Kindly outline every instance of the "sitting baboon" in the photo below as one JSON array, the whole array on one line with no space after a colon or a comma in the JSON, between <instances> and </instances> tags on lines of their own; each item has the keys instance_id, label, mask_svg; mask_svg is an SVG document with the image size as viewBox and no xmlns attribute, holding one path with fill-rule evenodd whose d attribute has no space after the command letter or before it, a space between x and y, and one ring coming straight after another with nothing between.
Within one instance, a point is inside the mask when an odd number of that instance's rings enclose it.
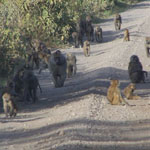
<instances>
[{"instance_id":1,"label":"sitting baboon","mask_svg":"<svg viewBox=\"0 0 150 150\"><path fill-rule=\"evenodd\" d=\"M17 113L17 107L13 100L11 95L10 94L6 92L6 94L5 92L2 96L3 102L3 107L6 117L15 117Z\"/></svg>"},{"instance_id":2,"label":"sitting baboon","mask_svg":"<svg viewBox=\"0 0 150 150\"><path fill-rule=\"evenodd\" d=\"M122 20L121 15L117 13L115 16L114 20L115 28L116 31L121 29Z\"/></svg>"},{"instance_id":3,"label":"sitting baboon","mask_svg":"<svg viewBox=\"0 0 150 150\"><path fill-rule=\"evenodd\" d=\"M145 45L146 53L147 57L150 57L150 37L145 37Z\"/></svg>"},{"instance_id":4,"label":"sitting baboon","mask_svg":"<svg viewBox=\"0 0 150 150\"><path fill-rule=\"evenodd\" d=\"M130 105L122 98L120 89L118 88L119 84L119 81L117 80L111 80L110 85L107 92L107 98L109 102L113 105L117 105L124 104Z\"/></svg>"},{"instance_id":5,"label":"sitting baboon","mask_svg":"<svg viewBox=\"0 0 150 150\"><path fill-rule=\"evenodd\" d=\"M73 31L72 36L74 43L75 48L79 48L79 46L83 47L83 35L79 32L74 32Z\"/></svg>"},{"instance_id":6,"label":"sitting baboon","mask_svg":"<svg viewBox=\"0 0 150 150\"><path fill-rule=\"evenodd\" d=\"M84 54L86 57L90 56L90 43L87 39L84 43L83 49L84 53Z\"/></svg>"},{"instance_id":7,"label":"sitting baboon","mask_svg":"<svg viewBox=\"0 0 150 150\"><path fill-rule=\"evenodd\" d=\"M94 29L94 33L96 42L102 42L103 38L102 29L100 26L96 26Z\"/></svg>"},{"instance_id":8,"label":"sitting baboon","mask_svg":"<svg viewBox=\"0 0 150 150\"><path fill-rule=\"evenodd\" d=\"M140 83L141 81L145 82L145 75L147 78L148 73L145 71L143 71L143 68L141 62L140 63L139 59L137 55L133 55L130 57L130 61L128 67L128 71L130 79L132 83Z\"/></svg>"},{"instance_id":9,"label":"sitting baboon","mask_svg":"<svg viewBox=\"0 0 150 150\"><path fill-rule=\"evenodd\" d=\"M136 89L135 84L131 83L124 89L124 91L123 92L126 98L130 100L136 100L141 98L141 97L133 94L134 90Z\"/></svg>"},{"instance_id":10,"label":"sitting baboon","mask_svg":"<svg viewBox=\"0 0 150 150\"><path fill-rule=\"evenodd\" d=\"M52 79L55 87L57 88L59 87L63 87L66 77L66 74L67 64L65 56L62 54L60 50L57 50L57 51L53 53L50 57L49 62L49 69L52 75Z\"/></svg>"},{"instance_id":11,"label":"sitting baboon","mask_svg":"<svg viewBox=\"0 0 150 150\"><path fill-rule=\"evenodd\" d=\"M30 101L31 98L32 100L32 101L34 104L37 100L37 88L39 87L41 94L42 92L38 79L31 70L25 70L23 73L22 79L23 81L23 94L24 102Z\"/></svg>"},{"instance_id":12,"label":"sitting baboon","mask_svg":"<svg viewBox=\"0 0 150 150\"><path fill-rule=\"evenodd\" d=\"M124 37L123 41L130 41L130 39L129 30L127 29L125 29L124 33Z\"/></svg>"},{"instance_id":13,"label":"sitting baboon","mask_svg":"<svg viewBox=\"0 0 150 150\"><path fill-rule=\"evenodd\" d=\"M67 77L69 78L76 74L77 67L76 66L76 62L77 60L75 55L71 53L67 53L67 58L66 56L67 64L67 68L66 73L67 71Z\"/></svg>"}]
</instances>

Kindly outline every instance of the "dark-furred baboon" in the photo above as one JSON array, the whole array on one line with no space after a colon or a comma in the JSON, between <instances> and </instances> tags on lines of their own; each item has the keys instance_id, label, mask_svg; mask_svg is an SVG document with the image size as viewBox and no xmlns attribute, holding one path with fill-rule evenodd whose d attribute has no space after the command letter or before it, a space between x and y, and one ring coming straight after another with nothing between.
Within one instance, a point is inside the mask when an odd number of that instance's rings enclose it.
<instances>
[{"instance_id":1,"label":"dark-furred baboon","mask_svg":"<svg viewBox=\"0 0 150 150\"><path fill-rule=\"evenodd\" d=\"M130 57L130 61L128 67L128 71L130 79L132 83L140 83L141 81L145 82L145 75L147 78L147 72L142 70L144 69L143 68L141 62L140 63L139 59L137 55L133 55Z\"/></svg>"},{"instance_id":2,"label":"dark-furred baboon","mask_svg":"<svg viewBox=\"0 0 150 150\"><path fill-rule=\"evenodd\" d=\"M6 92L6 94L5 92L2 96L3 102L3 107L6 117L15 117L17 113L17 107L13 100L11 95L10 94Z\"/></svg>"},{"instance_id":3,"label":"dark-furred baboon","mask_svg":"<svg viewBox=\"0 0 150 150\"><path fill-rule=\"evenodd\" d=\"M83 34L82 36L81 32L74 32L73 31L72 36L74 43L75 48L79 48L79 46L83 47Z\"/></svg>"},{"instance_id":4,"label":"dark-furred baboon","mask_svg":"<svg viewBox=\"0 0 150 150\"><path fill-rule=\"evenodd\" d=\"M116 31L121 29L122 20L121 15L117 13L115 16L114 20L115 28Z\"/></svg>"},{"instance_id":5,"label":"dark-furred baboon","mask_svg":"<svg viewBox=\"0 0 150 150\"><path fill-rule=\"evenodd\" d=\"M67 71L66 69L67 73L67 77L69 78L76 74L77 69L76 64L76 62L77 60L75 55L71 53L67 53L67 58L66 56L67 64Z\"/></svg>"},{"instance_id":6,"label":"dark-furred baboon","mask_svg":"<svg viewBox=\"0 0 150 150\"><path fill-rule=\"evenodd\" d=\"M130 39L129 30L127 29L125 29L124 33L124 37L123 41L130 41Z\"/></svg>"},{"instance_id":7,"label":"dark-furred baboon","mask_svg":"<svg viewBox=\"0 0 150 150\"><path fill-rule=\"evenodd\" d=\"M135 84L131 83L124 89L124 91L123 92L126 98L130 100L136 100L141 98L141 97L133 94L134 90L136 89Z\"/></svg>"},{"instance_id":8,"label":"dark-furred baboon","mask_svg":"<svg viewBox=\"0 0 150 150\"><path fill-rule=\"evenodd\" d=\"M24 102L30 101L32 98L32 102L35 103L37 100L37 88L39 87L41 92L42 92L39 82L37 78L31 70L25 70L22 77L23 83L23 94Z\"/></svg>"},{"instance_id":9,"label":"dark-furred baboon","mask_svg":"<svg viewBox=\"0 0 150 150\"><path fill-rule=\"evenodd\" d=\"M53 82L56 88L59 87L63 87L66 77L66 74L67 64L65 56L62 54L60 50L58 50L52 54L51 55L49 61L49 69L52 75Z\"/></svg>"},{"instance_id":10,"label":"dark-furred baboon","mask_svg":"<svg viewBox=\"0 0 150 150\"><path fill-rule=\"evenodd\" d=\"M103 38L102 29L100 26L96 26L94 29L94 33L96 42L102 42Z\"/></svg>"},{"instance_id":11,"label":"dark-furred baboon","mask_svg":"<svg viewBox=\"0 0 150 150\"><path fill-rule=\"evenodd\" d=\"M147 57L150 57L150 37L145 37L145 45L146 53Z\"/></svg>"},{"instance_id":12,"label":"dark-furred baboon","mask_svg":"<svg viewBox=\"0 0 150 150\"><path fill-rule=\"evenodd\" d=\"M84 43L83 49L84 53L84 54L86 57L90 56L90 43L87 39Z\"/></svg>"},{"instance_id":13,"label":"dark-furred baboon","mask_svg":"<svg viewBox=\"0 0 150 150\"><path fill-rule=\"evenodd\" d=\"M122 98L121 93L121 92L118 86L119 86L119 81L117 80L111 80L110 85L107 91L107 98L109 102L113 105L118 105L125 104L130 105Z\"/></svg>"}]
</instances>

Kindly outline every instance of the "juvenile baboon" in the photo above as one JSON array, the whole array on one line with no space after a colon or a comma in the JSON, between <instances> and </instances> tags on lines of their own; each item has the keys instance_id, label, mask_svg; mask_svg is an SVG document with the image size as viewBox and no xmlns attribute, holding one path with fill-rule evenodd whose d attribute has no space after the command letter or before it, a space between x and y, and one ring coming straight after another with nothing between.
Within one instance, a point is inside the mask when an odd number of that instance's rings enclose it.
<instances>
[{"instance_id":1,"label":"juvenile baboon","mask_svg":"<svg viewBox=\"0 0 150 150\"><path fill-rule=\"evenodd\" d=\"M122 20L121 15L117 13L115 16L114 20L115 28L116 31L121 29Z\"/></svg>"},{"instance_id":2,"label":"juvenile baboon","mask_svg":"<svg viewBox=\"0 0 150 150\"><path fill-rule=\"evenodd\" d=\"M15 117L17 113L17 109L16 105L13 100L11 95L8 93L4 93L2 97L3 101L3 107L6 117Z\"/></svg>"},{"instance_id":3,"label":"juvenile baboon","mask_svg":"<svg viewBox=\"0 0 150 150\"><path fill-rule=\"evenodd\" d=\"M84 43L83 49L84 53L84 54L86 57L90 56L90 43L87 39Z\"/></svg>"},{"instance_id":4,"label":"juvenile baboon","mask_svg":"<svg viewBox=\"0 0 150 150\"><path fill-rule=\"evenodd\" d=\"M124 89L124 91L123 92L126 98L130 100L136 100L141 98L141 97L133 94L134 90L136 89L135 84L131 83Z\"/></svg>"},{"instance_id":5,"label":"juvenile baboon","mask_svg":"<svg viewBox=\"0 0 150 150\"><path fill-rule=\"evenodd\" d=\"M31 70L25 70L23 74L23 78L22 76L23 82L23 92L24 102L30 101L32 98L32 102L35 103L37 100L37 89L39 86L40 92L42 92L38 79Z\"/></svg>"},{"instance_id":6,"label":"juvenile baboon","mask_svg":"<svg viewBox=\"0 0 150 150\"><path fill-rule=\"evenodd\" d=\"M117 80L111 80L110 85L107 92L107 98L109 102L113 105L117 105L124 104L130 105L122 98L120 89L118 88L119 84L119 81Z\"/></svg>"},{"instance_id":7,"label":"juvenile baboon","mask_svg":"<svg viewBox=\"0 0 150 150\"><path fill-rule=\"evenodd\" d=\"M73 31L72 36L74 43L75 48L78 48L79 46L83 47L83 34L82 36L81 32L74 32Z\"/></svg>"},{"instance_id":8,"label":"juvenile baboon","mask_svg":"<svg viewBox=\"0 0 150 150\"><path fill-rule=\"evenodd\" d=\"M132 83L140 83L141 81L145 82L145 76L146 78L148 74L145 70L144 72L143 69L141 62L140 63L139 59L137 55L133 55L130 57L130 61L128 67L128 71L130 79Z\"/></svg>"},{"instance_id":9,"label":"juvenile baboon","mask_svg":"<svg viewBox=\"0 0 150 150\"><path fill-rule=\"evenodd\" d=\"M67 58L66 56L67 64L67 68L66 73L67 71L67 77L69 78L76 74L77 67L76 66L76 62L77 60L75 55L71 53L67 53Z\"/></svg>"},{"instance_id":10,"label":"juvenile baboon","mask_svg":"<svg viewBox=\"0 0 150 150\"><path fill-rule=\"evenodd\" d=\"M147 57L150 57L150 37L145 37L145 45L146 53Z\"/></svg>"},{"instance_id":11,"label":"juvenile baboon","mask_svg":"<svg viewBox=\"0 0 150 150\"><path fill-rule=\"evenodd\" d=\"M125 29L124 33L124 37L123 41L130 41L130 39L129 30L127 29Z\"/></svg>"},{"instance_id":12,"label":"juvenile baboon","mask_svg":"<svg viewBox=\"0 0 150 150\"><path fill-rule=\"evenodd\" d=\"M65 56L62 54L60 50L57 50L57 51L53 53L50 57L49 62L49 69L52 74L52 76L53 82L56 88L59 87L63 87L66 77L66 74L67 64Z\"/></svg>"},{"instance_id":13,"label":"juvenile baboon","mask_svg":"<svg viewBox=\"0 0 150 150\"><path fill-rule=\"evenodd\" d=\"M95 37L96 42L102 42L103 38L102 29L100 26L96 26L94 31Z\"/></svg>"}]
</instances>

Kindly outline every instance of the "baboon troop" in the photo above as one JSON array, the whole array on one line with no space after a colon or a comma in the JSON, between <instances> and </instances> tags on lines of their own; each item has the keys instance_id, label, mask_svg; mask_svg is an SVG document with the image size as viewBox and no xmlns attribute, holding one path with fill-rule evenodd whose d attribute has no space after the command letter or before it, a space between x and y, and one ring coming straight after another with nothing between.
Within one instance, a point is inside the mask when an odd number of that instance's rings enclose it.
<instances>
[{"instance_id":1,"label":"baboon troop","mask_svg":"<svg viewBox=\"0 0 150 150\"><path fill-rule=\"evenodd\" d=\"M145 70L144 72L143 69L141 62L140 63L139 59L137 55L133 55L130 57L130 61L128 67L128 71L130 79L132 83L136 83L145 82L145 76L146 78L148 74Z\"/></svg>"},{"instance_id":2,"label":"baboon troop","mask_svg":"<svg viewBox=\"0 0 150 150\"><path fill-rule=\"evenodd\" d=\"M150 57L150 37L145 37L145 45L146 53L147 57Z\"/></svg>"},{"instance_id":3,"label":"baboon troop","mask_svg":"<svg viewBox=\"0 0 150 150\"><path fill-rule=\"evenodd\" d=\"M84 43L83 49L84 53L85 56L88 57L90 56L90 43L87 39Z\"/></svg>"},{"instance_id":4,"label":"baboon troop","mask_svg":"<svg viewBox=\"0 0 150 150\"><path fill-rule=\"evenodd\" d=\"M15 117L17 113L17 107L13 100L12 96L8 93L7 92L3 94L2 97L3 103L3 107L5 114L7 118L10 117Z\"/></svg>"},{"instance_id":5,"label":"baboon troop","mask_svg":"<svg viewBox=\"0 0 150 150\"><path fill-rule=\"evenodd\" d=\"M130 41L130 39L129 30L127 29L125 29L124 33L124 37L123 41Z\"/></svg>"},{"instance_id":6,"label":"baboon troop","mask_svg":"<svg viewBox=\"0 0 150 150\"><path fill-rule=\"evenodd\" d=\"M121 95L121 92L118 86L119 86L119 80L111 80L110 83L110 85L107 91L107 98L109 102L113 105L120 105L125 104L129 105L123 98Z\"/></svg>"},{"instance_id":7,"label":"baboon troop","mask_svg":"<svg viewBox=\"0 0 150 150\"><path fill-rule=\"evenodd\" d=\"M141 97L133 94L134 90L136 89L135 84L131 83L124 89L124 91L123 92L125 96L128 100L137 100L141 98Z\"/></svg>"},{"instance_id":8,"label":"baboon troop","mask_svg":"<svg viewBox=\"0 0 150 150\"><path fill-rule=\"evenodd\" d=\"M102 42L103 38L102 28L100 26L96 26L94 29L94 34L96 42Z\"/></svg>"},{"instance_id":9,"label":"baboon troop","mask_svg":"<svg viewBox=\"0 0 150 150\"><path fill-rule=\"evenodd\" d=\"M66 56L67 64L67 68L66 73L67 71L67 77L69 78L76 74L77 68L76 64L77 60L75 55L71 53L67 53L67 58Z\"/></svg>"},{"instance_id":10,"label":"baboon troop","mask_svg":"<svg viewBox=\"0 0 150 150\"><path fill-rule=\"evenodd\" d=\"M57 51L53 53L50 57L49 62L49 69L52 75L52 79L55 87L57 88L59 87L63 87L64 85L65 80L66 78L66 74L67 64L65 56L62 54L60 50L57 50Z\"/></svg>"},{"instance_id":11,"label":"baboon troop","mask_svg":"<svg viewBox=\"0 0 150 150\"><path fill-rule=\"evenodd\" d=\"M122 20L121 15L117 13L115 16L114 20L115 28L116 31L121 29Z\"/></svg>"}]
</instances>

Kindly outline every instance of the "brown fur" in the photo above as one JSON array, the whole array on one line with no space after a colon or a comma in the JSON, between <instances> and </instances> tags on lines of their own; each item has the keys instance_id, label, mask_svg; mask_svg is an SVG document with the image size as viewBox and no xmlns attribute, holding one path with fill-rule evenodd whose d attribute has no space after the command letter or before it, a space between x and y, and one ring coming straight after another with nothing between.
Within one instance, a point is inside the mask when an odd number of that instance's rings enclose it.
<instances>
[{"instance_id":1,"label":"brown fur","mask_svg":"<svg viewBox=\"0 0 150 150\"><path fill-rule=\"evenodd\" d=\"M145 37L145 45L146 53L147 57L150 57L150 37Z\"/></svg>"},{"instance_id":2,"label":"brown fur","mask_svg":"<svg viewBox=\"0 0 150 150\"><path fill-rule=\"evenodd\" d=\"M86 57L90 56L90 43L87 39L84 43L83 49L84 53L84 54Z\"/></svg>"},{"instance_id":3,"label":"brown fur","mask_svg":"<svg viewBox=\"0 0 150 150\"><path fill-rule=\"evenodd\" d=\"M3 101L3 108L6 116L7 118L9 114L10 117L15 117L17 113L17 109L16 105L12 99L12 97L9 93L5 92L7 93L4 93L2 97Z\"/></svg>"},{"instance_id":4,"label":"brown fur","mask_svg":"<svg viewBox=\"0 0 150 150\"><path fill-rule=\"evenodd\" d=\"M120 90L118 87L119 85L119 81L117 80L111 80L111 84L109 88L108 89L107 94L107 98L109 102L113 105L118 105L125 104L130 105L122 98Z\"/></svg>"},{"instance_id":5,"label":"brown fur","mask_svg":"<svg viewBox=\"0 0 150 150\"><path fill-rule=\"evenodd\" d=\"M124 91L123 92L126 98L130 100L136 100L141 98L141 97L133 94L134 90L136 89L135 84L131 83L124 89Z\"/></svg>"},{"instance_id":6,"label":"brown fur","mask_svg":"<svg viewBox=\"0 0 150 150\"><path fill-rule=\"evenodd\" d=\"M127 28L124 32L124 40L122 41L130 41L130 39L129 30Z\"/></svg>"}]
</instances>

